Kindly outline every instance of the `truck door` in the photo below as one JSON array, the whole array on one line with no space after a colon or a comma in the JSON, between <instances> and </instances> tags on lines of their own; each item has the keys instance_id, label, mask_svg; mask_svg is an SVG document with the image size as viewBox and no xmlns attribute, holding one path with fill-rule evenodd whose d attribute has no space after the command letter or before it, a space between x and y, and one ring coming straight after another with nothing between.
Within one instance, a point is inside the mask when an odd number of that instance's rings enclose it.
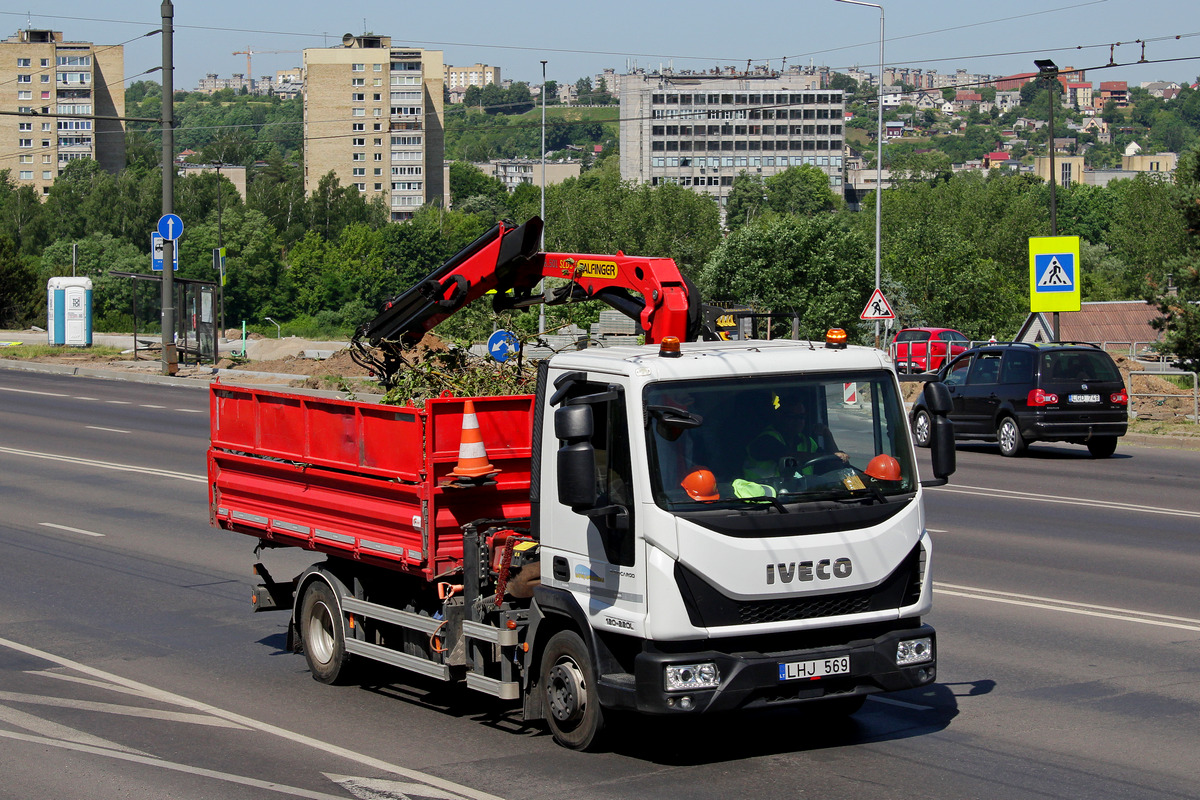
<instances>
[{"instance_id":1,"label":"truck door","mask_svg":"<svg viewBox=\"0 0 1200 800\"><path fill-rule=\"evenodd\" d=\"M578 381L571 386L562 404L586 404L591 408L592 428L590 443L594 451L596 489L595 502L590 508L573 508L555 496L555 502L543 503L546 524L542 526L543 582L548 565L554 585L571 591L599 629L607 627L630 633L641 630L645 595L644 545L636 533L638 484L632 472L630 419L627 408L627 392L619 384ZM561 443L552 439L555 449Z\"/></svg>"}]
</instances>

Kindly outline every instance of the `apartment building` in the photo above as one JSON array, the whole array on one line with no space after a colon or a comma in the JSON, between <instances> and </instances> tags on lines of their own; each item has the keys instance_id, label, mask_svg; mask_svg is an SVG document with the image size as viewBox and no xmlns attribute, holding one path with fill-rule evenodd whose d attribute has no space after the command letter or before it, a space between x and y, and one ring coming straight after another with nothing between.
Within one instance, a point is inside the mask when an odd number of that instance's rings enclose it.
<instances>
[{"instance_id":1,"label":"apartment building","mask_svg":"<svg viewBox=\"0 0 1200 800\"><path fill-rule=\"evenodd\" d=\"M445 76L442 52L393 46L390 36L346 36L339 47L306 49L303 53L304 105L305 190L312 193L324 175L332 171L343 185L353 186L366 195L384 197L394 221L410 219L417 208L429 202L443 203L444 118L443 87Z\"/></svg>"},{"instance_id":2,"label":"apartment building","mask_svg":"<svg viewBox=\"0 0 1200 800\"><path fill-rule=\"evenodd\" d=\"M842 194L845 100L840 90L820 89L820 77L793 73L736 75L696 73L637 73L620 77L620 159L622 179L655 185L672 182L715 197L723 207L735 177L744 171L768 177L795 165L812 164L827 174L833 191Z\"/></svg>"},{"instance_id":3,"label":"apartment building","mask_svg":"<svg viewBox=\"0 0 1200 800\"><path fill-rule=\"evenodd\" d=\"M481 87L490 84L501 85L501 68L482 64L475 64L467 67L444 66L444 79L446 88L452 91L457 90L464 90L472 86Z\"/></svg>"},{"instance_id":4,"label":"apartment building","mask_svg":"<svg viewBox=\"0 0 1200 800\"><path fill-rule=\"evenodd\" d=\"M107 171L116 172L125 166L125 125L114 118L124 116L124 80L123 47L64 40L62 32L49 30L20 30L0 43L0 112L0 163L0 169L8 169L17 186L30 185L40 194L47 194L60 170L73 160L92 157Z\"/></svg>"}]
</instances>

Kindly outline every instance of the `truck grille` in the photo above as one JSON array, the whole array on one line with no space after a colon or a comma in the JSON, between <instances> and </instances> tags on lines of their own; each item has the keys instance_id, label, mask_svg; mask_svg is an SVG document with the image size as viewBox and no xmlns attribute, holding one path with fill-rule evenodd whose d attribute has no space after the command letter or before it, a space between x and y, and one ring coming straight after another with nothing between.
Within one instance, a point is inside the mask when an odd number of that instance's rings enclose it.
<instances>
[{"instance_id":1,"label":"truck grille","mask_svg":"<svg viewBox=\"0 0 1200 800\"><path fill-rule=\"evenodd\" d=\"M679 563L675 567L675 576L692 624L701 627L713 627L832 617L900 607L915 603L920 598L922 574L921 547L917 545L890 576L877 586L862 590L814 596L755 601L739 601L726 596L698 575Z\"/></svg>"}]
</instances>

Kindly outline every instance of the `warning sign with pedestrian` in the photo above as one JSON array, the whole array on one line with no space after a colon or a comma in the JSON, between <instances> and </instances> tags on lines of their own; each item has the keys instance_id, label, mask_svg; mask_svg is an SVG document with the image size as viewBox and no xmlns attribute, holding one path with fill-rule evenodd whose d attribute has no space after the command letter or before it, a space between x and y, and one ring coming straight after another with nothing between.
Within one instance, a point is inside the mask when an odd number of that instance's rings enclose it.
<instances>
[{"instance_id":1,"label":"warning sign with pedestrian","mask_svg":"<svg viewBox=\"0 0 1200 800\"><path fill-rule=\"evenodd\" d=\"M1080 311L1079 237L1031 237L1029 241L1030 263L1030 280L1031 312Z\"/></svg>"},{"instance_id":2,"label":"warning sign with pedestrian","mask_svg":"<svg viewBox=\"0 0 1200 800\"><path fill-rule=\"evenodd\" d=\"M871 296L860 316L861 320L883 320L894 319L895 315L890 305L879 288L877 288Z\"/></svg>"}]
</instances>

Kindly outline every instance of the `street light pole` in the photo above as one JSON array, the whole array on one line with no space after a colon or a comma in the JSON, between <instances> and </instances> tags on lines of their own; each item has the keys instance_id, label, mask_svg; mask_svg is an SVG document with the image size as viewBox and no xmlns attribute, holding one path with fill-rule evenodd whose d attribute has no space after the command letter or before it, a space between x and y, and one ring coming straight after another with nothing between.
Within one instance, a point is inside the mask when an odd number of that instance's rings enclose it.
<instances>
[{"instance_id":1,"label":"street light pole","mask_svg":"<svg viewBox=\"0 0 1200 800\"><path fill-rule=\"evenodd\" d=\"M161 6L162 44L162 212L164 216L173 213L174 156L173 123L173 5L171 0L163 0ZM178 242L164 237L163 246L164 265L162 282L161 309L162 375L175 375L178 368L178 356L174 339L175 323L173 272L174 255Z\"/></svg>"},{"instance_id":2,"label":"street light pole","mask_svg":"<svg viewBox=\"0 0 1200 800\"><path fill-rule=\"evenodd\" d=\"M541 137L541 196L540 215L543 222L540 245L540 250L544 252L545 248L544 236L545 222L546 154L545 134L546 130L546 70L547 60L541 60L542 72L541 98L542 102ZM539 334L545 334L545 302L539 304L539 323L538 330ZM544 294L544 277L540 284L539 291Z\"/></svg>"},{"instance_id":3,"label":"street light pole","mask_svg":"<svg viewBox=\"0 0 1200 800\"><path fill-rule=\"evenodd\" d=\"M838 2L875 8L880 12L879 67L877 94L877 172L876 195L875 250L875 291L879 292L881 281L881 214L882 180L883 108L883 77L884 71L885 15L884 8L880 5L859 0L835 0ZM880 348L880 322L875 320L875 347Z\"/></svg>"}]
</instances>

